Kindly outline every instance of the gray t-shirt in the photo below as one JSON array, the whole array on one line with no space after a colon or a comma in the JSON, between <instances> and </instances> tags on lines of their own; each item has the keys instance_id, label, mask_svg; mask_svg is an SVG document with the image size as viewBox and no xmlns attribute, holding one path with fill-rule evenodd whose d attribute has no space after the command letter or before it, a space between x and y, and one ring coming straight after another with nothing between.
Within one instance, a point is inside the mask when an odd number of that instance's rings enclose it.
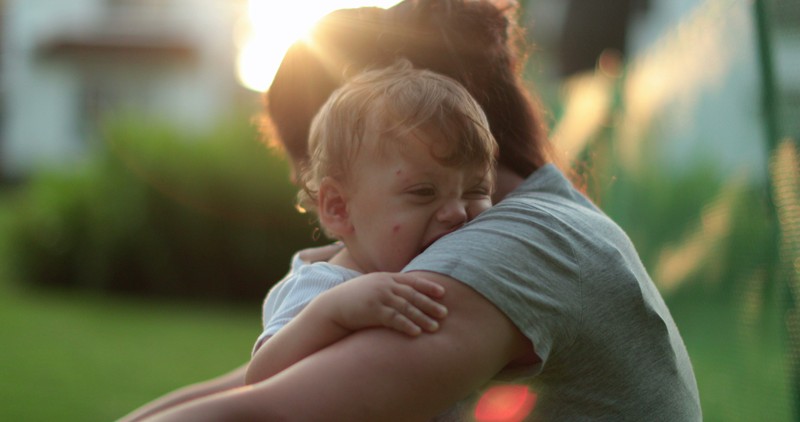
<instances>
[{"instance_id":1,"label":"gray t-shirt","mask_svg":"<svg viewBox=\"0 0 800 422\"><path fill-rule=\"evenodd\" d=\"M687 351L669 311L643 266L630 240L617 225L574 188L554 165L548 164L537 171L505 199L461 229L441 239L412 261L403 271L422 270L444 274L465 283L483 295L506 314L532 343L541 362L516 375L517 382L528 382L538 397L533 413L534 420L603 420L694 421L702 419L697 386Z\"/></svg>"}]
</instances>

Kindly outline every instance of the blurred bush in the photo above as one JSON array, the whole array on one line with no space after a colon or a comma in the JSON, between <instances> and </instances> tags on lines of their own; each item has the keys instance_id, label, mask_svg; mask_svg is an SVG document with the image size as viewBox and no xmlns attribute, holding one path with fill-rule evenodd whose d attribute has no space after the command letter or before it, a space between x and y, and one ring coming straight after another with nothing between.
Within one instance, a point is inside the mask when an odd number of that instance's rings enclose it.
<instances>
[{"instance_id":1,"label":"blurred bush","mask_svg":"<svg viewBox=\"0 0 800 422\"><path fill-rule=\"evenodd\" d=\"M634 243L655 282L668 298L684 290L693 295L702 294L725 302L744 299L743 290L757 278L764 289L774 288L770 280L776 252L774 248L776 225L766 193L766 182L759 178L744 174L724 177L711 159L698 159L682 171L671 170L657 165L646 165L634 174L618 168L613 177L608 176L609 184L601 193L598 201L604 210L623 227ZM761 296L760 301L772 303L772 298Z\"/></svg>"},{"instance_id":2,"label":"blurred bush","mask_svg":"<svg viewBox=\"0 0 800 422\"><path fill-rule=\"evenodd\" d=\"M318 243L313 240L315 230L310 216L299 214L294 208L295 189L287 182L288 168L283 159L259 142L255 128L245 119L223 125L211 135L195 136L180 132L166 124L129 117L116 117L104 126L104 142L79 169L40 171L29 182L11 208L10 253L18 279L38 285L155 296L260 301L268 288L286 272L291 254L298 249Z\"/></svg>"},{"instance_id":3,"label":"blurred bush","mask_svg":"<svg viewBox=\"0 0 800 422\"><path fill-rule=\"evenodd\" d=\"M587 149L572 165L573 179L599 207L623 228L634 244L646 268L668 303L672 305L683 300L712 300L729 305L735 310L758 303L753 317L762 317L766 308L778 304L785 309L785 299L775 281L777 225L769 196L767 176L744 167L737 169L723 169L719 159L701 152L685 157L680 162L664 157L661 132L654 130L643 131L646 135L639 140L636 166L625 166L620 146L613 143L620 139L619 126L610 124L599 128L587 143Z\"/></svg>"}]
</instances>

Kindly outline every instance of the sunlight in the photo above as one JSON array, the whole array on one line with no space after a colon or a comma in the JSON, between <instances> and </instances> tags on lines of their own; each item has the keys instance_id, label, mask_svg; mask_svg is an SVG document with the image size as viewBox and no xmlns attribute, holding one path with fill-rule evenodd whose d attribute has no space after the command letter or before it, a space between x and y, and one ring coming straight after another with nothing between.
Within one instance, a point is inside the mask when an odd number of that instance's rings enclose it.
<instances>
[{"instance_id":1,"label":"sunlight","mask_svg":"<svg viewBox=\"0 0 800 422\"><path fill-rule=\"evenodd\" d=\"M573 76L563 84L564 98L564 109L562 117L554 128L552 138L553 144L558 146L560 153L572 164L578 159L580 152L584 150L594 134L598 133L603 125L608 122L613 94L615 79L601 72L585 72L585 73Z\"/></svg>"},{"instance_id":2,"label":"sunlight","mask_svg":"<svg viewBox=\"0 0 800 422\"><path fill-rule=\"evenodd\" d=\"M318 0L287 2L277 2L273 0L249 0L247 12L247 22L243 22L244 27L237 62L238 77L243 86L251 90L263 92L268 88L280 64L281 59L292 43L306 37L317 21L327 14L338 9L371 6L387 8L399 2L399 0Z\"/></svg>"}]
</instances>

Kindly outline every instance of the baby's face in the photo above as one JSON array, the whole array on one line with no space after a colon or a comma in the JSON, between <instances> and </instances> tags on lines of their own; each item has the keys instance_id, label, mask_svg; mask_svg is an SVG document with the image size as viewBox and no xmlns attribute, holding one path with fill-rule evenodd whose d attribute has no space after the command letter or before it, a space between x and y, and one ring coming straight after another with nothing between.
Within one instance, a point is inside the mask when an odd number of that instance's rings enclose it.
<instances>
[{"instance_id":1,"label":"baby's face","mask_svg":"<svg viewBox=\"0 0 800 422\"><path fill-rule=\"evenodd\" d=\"M344 239L350 253L364 272L383 271L394 272L399 271L413 258L424 250L437 239L455 230L491 206L491 180L485 169L448 167L441 164L432 157L428 146L416 139L410 139L405 142L389 145L383 154L376 154L366 150L362 151L352 169L352 177L347 189L348 193L347 208L354 233Z\"/></svg>"}]
</instances>

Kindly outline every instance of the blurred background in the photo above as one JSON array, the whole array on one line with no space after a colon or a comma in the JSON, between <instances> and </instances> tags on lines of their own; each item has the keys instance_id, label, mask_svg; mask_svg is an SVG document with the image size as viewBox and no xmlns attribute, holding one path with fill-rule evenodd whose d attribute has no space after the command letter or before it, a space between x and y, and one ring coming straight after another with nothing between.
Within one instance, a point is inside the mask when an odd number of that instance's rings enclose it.
<instances>
[{"instance_id":1,"label":"blurred background","mask_svg":"<svg viewBox=\"0 0 800 422\"><path fill-rule=\"evenodd\" d=\"M330 9L367 5L390 6L394 1L146 0L0 0L0 323L0 420L111 420L174 388L221 374L245 362L260 328L260 303L269 287L287 271L290 254L303 247L325 243L307 215L296 212L285 159L259 139L257 122L262 96L285 49ZM800 3L789 0L527 0L520 17L535 45L525 75L548 109L551 134L562 161L593 200L628 232L674 315L693 360L706 421L800 421Z\"/></svg>"}]
</instances>

